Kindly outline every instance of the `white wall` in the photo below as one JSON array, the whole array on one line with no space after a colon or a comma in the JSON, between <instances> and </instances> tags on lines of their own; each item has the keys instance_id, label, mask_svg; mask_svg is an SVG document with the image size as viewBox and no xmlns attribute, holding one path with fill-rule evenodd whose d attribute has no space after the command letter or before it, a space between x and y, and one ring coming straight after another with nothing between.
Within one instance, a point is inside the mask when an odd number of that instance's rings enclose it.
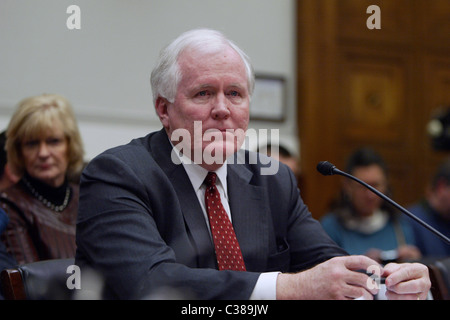
<instances>
[{"instance_id":1,"label":"white wall","mask_svg":"<svg viewBox=\"0 0 450 320\"><path fill-rule=\"evenodd\" d=\"M237 43L252 59L256 72L285 76L287 81L287 120L282 123L251 121L250 126L256 129L280 129L280 138L297 153L295 99L295 0L82 0L0 0L0 130L6 127L15 106L22 98L43 93L58 93L67 97L73 104L85 144L87 160L108 148L127 142L133 138L162 128L153 110L149 76L160 49L171 40L186 30L199 27L206 27L220 30ZM67 7L74 4L81 8L81 30L70 30L65 26L70 14L66 13Z\"/></svg>"}]
</instances>

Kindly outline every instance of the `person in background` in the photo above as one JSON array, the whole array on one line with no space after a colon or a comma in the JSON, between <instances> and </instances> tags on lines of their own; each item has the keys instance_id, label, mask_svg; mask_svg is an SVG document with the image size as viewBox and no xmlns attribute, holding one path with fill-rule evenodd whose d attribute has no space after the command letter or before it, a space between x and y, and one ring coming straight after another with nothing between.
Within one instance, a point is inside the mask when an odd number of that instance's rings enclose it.
<instances>
[{"instance_id":1,"label":"person in background","mask_svg":"<svg viewBox=\"0 0 450 320\"><path fill-rule=\"evenodd\" d=\"M442 163L436 171L430 183L425 190L425 197L419 202L410 207L409 211L422 220L446 236L450 238L450 156ZM450 246L429 231L418 224L412 224L417 246L425 257L432 258L444 258L450 256Z\"/></svg>"},{"instance_id":2,"label":"person in background","mask_svg":"<svg viewBox=\"0 0 450 320\"><path fill-rule=\"evenodd\" d=\"M263 147L259 148L258 152L262 152L275 159L285 164L293 171L294 175L298 178L300 173L299 165L297 157L292 153L288 149L282 145L275 145L270 143Z\"/></svg>"},{"instance_id":3,"label":"person in background","mask_svg":"<svg viewBox=\"0 0 450 320\"><path fill-rule=\"evenodd\" d=\"M19 264L27 263L46 259L74 257L76 248L75 241L75 228L78 205L79 186L69 182L70 177L78 175L83 165L84 149L74 113L70 104L63 96L52 94L44 94L24 99L20 102L9 123L6 136L7 163L14 174L20 177L20 181L2 192L0 196L0 205L8 215L10 221L1 237L8 251Z\"/></svg>"},{"instance_id":4,"label":"person in background","mask_svg":"<svg viewBox=\"0 0 450 320\"><path fill-rule=\"evenodd\" d=\"M364 254L381 263L386 263L390 261L416 261L421 258L421 252L415 245L414 235L409 221L377 195L353 180L345 179L339 200L333 205L330 212L321 218L321 222L325 230L335 242L351 254ZM355 151L348 159L346 171L385 194L389 192L387 168L383 158L371 148L362 148Z\"/></svg>"},{"instance_id":5,"label":"person in background","mask_svg":"<svg viewBox=\"0 0 450 320\"><path fill-rule=\"evenodd\" d=\"M13 174L9 168L7 164L7 156L5 148L6 136L6 132L4 131L0 133L0 192L5 189L13 185L18 182L20 178ZM8 253L4 243L0 241L0 272L5 269L15 266L17 263L13 257ZM9 221L9 217L4 210L0 207L0 236L8 225ZM0 287L0 300L4 299L3 298L3 294Z\"/></svg>"}]
</instances>

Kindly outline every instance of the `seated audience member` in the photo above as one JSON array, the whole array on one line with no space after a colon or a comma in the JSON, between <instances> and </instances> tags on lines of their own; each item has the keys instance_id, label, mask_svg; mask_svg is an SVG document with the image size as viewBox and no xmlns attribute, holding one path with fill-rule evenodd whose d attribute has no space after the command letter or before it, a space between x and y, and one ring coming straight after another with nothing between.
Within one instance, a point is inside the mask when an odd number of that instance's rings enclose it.
<instances>
[{"instance_id":1,"label":"seated audience member","mask_svg":"<svg viewBox=\"0 0 450 320\"><path fill-rule=\"evenodd\" d=\"M263 176L261 170L267 158L258 160L255 154L241 149L249 121L249 102L254 83L253 69L246 54L218 31L199 29L184 33L163 50L151 76L155 109L163 126L161 130L104 152L89 162L81 177L80 204L77 225L77 247L76 262L82 273L92 268L105 280L104 297L127 299L154 296L166 290L179 292L195 299L350 299L362 297L371 299L377 290L368 284L370 278L357 270L366 270L378 262L364 256L349 256L329 238L318 221L314 220L299 195L295 178L286 165L280 163L277 173ZM415 264L391 264L379 270L386 279L389 299L425 299L430 287L427 267ZM82 291L88 289L82 278Z\"/></svg>"},{"instance_id":2,"label":"seated audience member","mask_svg":"<svg viewBox=\"0 0 450 320\"><path fill-rule=\"evenodd\" d=\"M1 193L0 204L9 216L10 221L2 236L2 240L8 251L19 264L27 263L45 259L74 257L76 248L75 241L75 228L78 205L79 186L68 181L72 175L77 175L83 164L84 153L81 138L75 117L69 103L64 97L50 94L46 94L27 98L20 102L8 125L6 145L8 164L13 172L21 178L19 182Z\"/></svg>"},{"instance_id":3,"label":"seated audience member","mask_svg":"<svg viewBox=\"0 0 450 320\"><path fill-rule=\"evenodd\" d=\"M421 254L415 245L414 235L409 221L403 215L377 195L357 182L348 179L344 179L340 198L329 213L322 217L321 222L325 230L335 242L351 254L364 254L381 263L393 260L398 261L420 260ZM355 151L349 158L345 171L367 183L381 192L386 194L389 190L386 164L380 155L370 148L362 148Z\"/></svg>"},{"instance_id":4,"label":"seated audience member","mask_svg":"<svg viewBox=\"0 0 450 320\"><path fill-rule=\"evenodd\" d=\"M437 170L429 186L427 187L424 199L409 208L410 212L446 236L450 238L450 158L447 158ZM438 258L450 257L450 246L442 240L432 233L418 224L412 224L415 236L417 245L425 257Z\"/></svg>"}]
</instances>

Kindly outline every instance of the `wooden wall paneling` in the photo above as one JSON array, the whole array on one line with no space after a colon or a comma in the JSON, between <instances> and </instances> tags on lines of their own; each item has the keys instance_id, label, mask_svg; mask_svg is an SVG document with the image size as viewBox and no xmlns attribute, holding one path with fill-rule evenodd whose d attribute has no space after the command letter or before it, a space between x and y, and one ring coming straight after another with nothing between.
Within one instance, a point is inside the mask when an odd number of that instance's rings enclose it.
<instances>
[{"instance_id":1,"label":"wooden wall paneling","mask_svg":"<svg viewBox=\"0 0 450 320\"><path fill-rule=\"evenodd\" d=\"M298 67L297 93L299 134L301 147L302 197L312 213L314 217L318 218L320 213L324 211L328 204L327 200L337 187L339 183L334 179L320 175L316 170L316 166L319 161L330 159L336 152L335 133L337 124L334 120L336 110L335 89L335 71L336 66L334 49L335 29L335 10L336 1L300 0L297 5L297 11Z\"/></svg>"},{"instance_id":2,"label":"wooden wall paneling","mask_svg":"<svg viewBox=\"0 0 450 320\"><path fill-rule=\"evenodd\" d=\"M338 35L340 39L350 39L372 43L377 43L381 40L384 44L392 42L397 45L410 42L413 36L411 32L414 22L412 13L415 9L414 0L339 0L337 8L337 21ZM369 16L366 12L367 8L372 5L377 5L381 11L381 29L377 30L371 30L366 27L366 21Z\"/></svg>"},{"instance_id":3,"label":"wooden wall paneling","mask_svg":"<svg viewBox=\"0 0 450 320\"><path fill-rule=\"evenodd\" d=\"M417 44L419 59L418 65L422 67L421 77L417 77L418 92L422 93L420 108L422 111L422 117L417 119L420 132L425 134L418 136L416 140L421 147L422 152L419 157L420 162L417 165L417 173L422 184L426 185L439 164L450 155L450 151L437 151L433 149L429 138L426 134L426 126L432 115L436 110L443 106L450 106L450 1L446 0L424 1L416 0L417 13L416 17L417 21Z\"/></svg>"},{"instance_id":4,"label":"wooden wall paneling","mask_svg":"<svg viewBox=\"0 0 450 320\"><path fill-rule=\"evenodd\" d=\"M357 146L368 144L379 150L391 168L391 179L396 200L405 206L423 196L423 189L432 171L448 152L437 152L433 150L425 129L432 111L440 105L450 102L450 0L299 0L297 9L298 55L298 117L301 151L303 198L317 219L325 213L329 202L339 190L340 180L336 177L322 177L315 172L315 165L322 160L329 160L342 168L348 155ZM382 30L369 30L366 26L366 8L373 3L381 8Z\"/></svg>"},{"instance_id":5,"label":"wooden wall paneling","mask_svg":"<svg viewBox=\"0 0 450 320\"><path fill-rule=\"evenodd\" d=\"M405 100L405 80L407 72L407 67L401 56L387 56L375 55L373 52L369 55L353 50L343 52L340 64L340 79L338 83L341 87L339 99L340 109L340 115L339 120L342 126L341 135L341 143L348 141L358 141L362 143L379 142L386 144L394 144L398 146L404 138L403 122L406 111Z\"/></svg>"},{"instance_id":6,"label":"wooden wall paneling","mask_svg":"<svg viewBox=\"0 0 450 320\"><path fill-rule=\"evenodd\" d=\"M439 47L448 49L450 44L449 42L450 34L450 1L446 0L433 0L429 1L425 0L414 0L416 10L415 14L417 35L416 39L425 46L430 47Z\"/></svg>"},{"instance_id":7,"label":"wooden wall paneling","mask_svg":"<svg viewBox=\"0 0 450 320\"><path fill-rule=\"evenodd\" d=\"M450 58L446 58L427 53L424 58L423 96L423 105L421 106L424 111L424 115L421 119L417 119L421 128L424 133L419 141L425 151L420 160L419 167L421 171L423 180L427 181L434 172L436 168L446 157L450 156L450 150L433 150L430 138L426 132L426 126L433 115L439 110L450 109Z\"/></svg>"},{"instance_id":8,"label":"wooden wall paneling","mask_svg":"<svg viewBox=\"0 0 450 320\"><path fill-rule=\"evenodd\" d=\"M413 167L408 159L411 152L408 142L411 138L410 132L411 114L413 110L409 107L408 94L411 90L409 83L411 62L408 56L394 52L387 54L383 49L379 52L357 48L341 48L339 92L341 114L338 120L342 127L339 131L339 144L343 153L341 159L343 166L348 156L357 148L364 146L372 147L381 154L390 168L390 175L393 193L399 202L407 201L411 191L410 185L404 183L408 178L408 170Z\"/></svg>"}]
</instances>

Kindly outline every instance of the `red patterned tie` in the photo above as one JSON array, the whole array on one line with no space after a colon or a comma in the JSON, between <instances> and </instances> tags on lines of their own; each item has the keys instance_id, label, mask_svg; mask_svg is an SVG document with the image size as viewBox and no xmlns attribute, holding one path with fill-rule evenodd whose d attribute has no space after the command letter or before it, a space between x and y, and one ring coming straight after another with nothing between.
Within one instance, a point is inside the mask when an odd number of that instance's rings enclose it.
<instances>
[{"instance_id":1,"label":"red patterned tie","mask_svg":"<svg viewBox=\"0 0 450 320\"><path fill-rule=\"evenodd\" d=\"M205 197L205 201L215 248L219 270L231 270L244 271L246 270L241 251L231 222L222 204L219 192L216 186L216 180L217 176L214 172L209 172L205 180L206 187Z\"/></svg>"}]
</instances>

